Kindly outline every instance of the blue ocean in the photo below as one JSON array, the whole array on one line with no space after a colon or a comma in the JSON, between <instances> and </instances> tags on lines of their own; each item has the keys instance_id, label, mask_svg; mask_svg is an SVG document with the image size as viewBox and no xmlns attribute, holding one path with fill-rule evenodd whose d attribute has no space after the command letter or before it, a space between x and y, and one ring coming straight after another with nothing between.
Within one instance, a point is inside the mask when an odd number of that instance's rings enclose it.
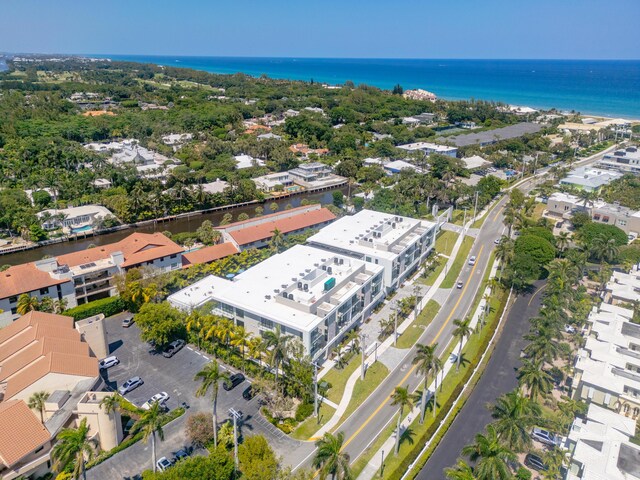
<instances>
[{"instance_id":1,"label":"blue ocean","mask_svg":"<svg viewBox=\"0 0 640 480\"><path fill-rule=\"evenodd\" d=\"M301 80L340 84L348 80L387 89L399 84L406 88L424 88L445 99L481 99L537 108L548 108L592 114L640 119L640 60L625 61L573 60L462 60L430 59L356 59L219 57L100 55L112 59L188 68L227 74L240 72L254 76L266 75L273 78Z\"/></svg>"}]
</instances>

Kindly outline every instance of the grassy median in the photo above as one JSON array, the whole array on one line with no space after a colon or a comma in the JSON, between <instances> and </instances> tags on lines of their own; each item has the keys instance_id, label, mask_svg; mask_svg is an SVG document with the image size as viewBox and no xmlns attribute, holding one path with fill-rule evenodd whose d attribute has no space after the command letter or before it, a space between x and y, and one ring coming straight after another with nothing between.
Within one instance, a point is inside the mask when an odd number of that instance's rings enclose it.
<instances>
[{"instance_id":1,"label":"grassy median","mask_svg":"<svg viewBox=\"0 0 640 480\"><path fill-rule=\"evenodd\" d=\"M467 261L467 258L474 242L474 238L466 235L453 263L442 283L440 288L452 288L461 270Z\"/></svg>"},{"instance_id":2,"label":"grassy median","mask_svg":"<svg viewBox=\"0 0 640 480\"><path fill-rule=\"evenodd\" d=\"M426 328L436 316L441 306L434 300L429 300L422 310L418 315L418 318L412 322L410 326L398 337L397 348L403 349L412 347L424 332Z\"/></svg>"}]
</instances>

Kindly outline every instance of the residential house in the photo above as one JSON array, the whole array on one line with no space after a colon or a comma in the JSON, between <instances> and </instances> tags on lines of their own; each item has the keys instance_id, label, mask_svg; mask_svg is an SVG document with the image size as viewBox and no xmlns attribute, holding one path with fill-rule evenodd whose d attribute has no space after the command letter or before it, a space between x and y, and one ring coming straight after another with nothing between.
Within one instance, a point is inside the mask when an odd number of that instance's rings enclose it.
<instances>
[{"instance_id":1,"label":"residential house","mask_svg":"<svg viewBox=\"0 0 640 480\"><path fill-rule=\"evenodd\" d=\"M630 146L604 155L602 159L598 162L598 166L623 173L632 173L637 175L640 174L640 152L636 146Z\"/></svg>"},{"instance_id":2,"label":"residential house","mask_svg":"<svg viewBox=\"0 0 640 480\"><path fill-rule=\"evenodd\" d=\"M436 153L456 158L457 154L457 148L455 147L427 142L416 142L411 144L398 145L397 148L410 152L420 151L429 154Z\"/></svg>"},{"instance_id":3,"label":"residential house","mask_svg":"<svg viewBox=\"0 0 640 480\"><path fill-rule=\"evenodd\" d=\"M268 193L279 190L287 190L293 186L293 181L289 173L290 172L279 172L257 177L252 179L258 189L264 192Z\"/></svg>"},{"instance_id":4,"label":"residential house","mask_svg":"<svg viewBox=\"0 0 640 480\"><path fill-rule=\"evenodd\" d=\"M560 180L560 185L570 186L578 190L582 190L598 192L602 186L607 185L611 182L622 177L621 173L609 170L605 170L586 166L577 168L571 171L568 176Z\"/></svg>"},{"instance_id":5,"label":"residential house","mask_svg":"<svg viewBox=\"0 0 640 480\"><path fill-rule=\"evenodd\" d=\"M233 156L236 163L236 167L238 170L243 169L254 167L261 167L265 165L264 161L260 159L256 159L251 156L244 154Z\"/></svg>"},{"instance_id":6,"label":"residential house","mask_svg":"<svg viewBox=\"0 0 640 480\"><path fill-rule=\"evenodd\" d=\"M54 230L60 228L69 233L77 233L91 231L107 217L113 217L113 214L106 207L98 205L84 205L77 207L72 207L61 209L48 209L37 213L38 218L42 221L42 227L46 230Z\"/></svg>"}]
</instances>

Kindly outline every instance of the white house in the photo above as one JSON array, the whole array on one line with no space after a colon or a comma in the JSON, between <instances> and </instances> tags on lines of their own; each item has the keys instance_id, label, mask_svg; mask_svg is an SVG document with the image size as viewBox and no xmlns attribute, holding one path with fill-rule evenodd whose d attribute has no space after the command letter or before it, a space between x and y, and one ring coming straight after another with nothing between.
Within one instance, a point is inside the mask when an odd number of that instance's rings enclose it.
<instances>
[{"instance_id":1,"label":"white house","mask_svg":"<svg viewBox=\"0 0 640 480\"><path fill-rule=\"evenodd\" d=\"M73 233L92 230L94 223L108 216L114 216L106 207L98 205L85 205L77 207L71 207L63 209L48 209L40 212L36 215L42 220L42 227L46 230L53 230L61 227L66 228Z\"/></svg>"}]
</instances>

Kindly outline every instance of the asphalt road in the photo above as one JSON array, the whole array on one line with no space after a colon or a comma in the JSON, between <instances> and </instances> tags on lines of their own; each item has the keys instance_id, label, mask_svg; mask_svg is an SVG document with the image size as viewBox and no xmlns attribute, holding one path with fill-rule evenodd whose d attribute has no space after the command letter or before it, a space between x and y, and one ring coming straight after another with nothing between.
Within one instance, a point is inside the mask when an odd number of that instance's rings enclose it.
<instances>
[{"instance_id":1,"label":"asphalt road","mask_svg":"<svg viewBox=\"0 0 640 480\"><path fill-rule=\"evenodd\" d=\"M455 464L463 446L472 443L475 435L483 430L493 420L486 404L494 403L498 397L514 389L518 384L516 372L521 363L520 354L525 344L523 336L529 329L529 319L537 314L543 297L542 290L543 282L537 282L531 292L519 296L508 313L492 355L478 383L460 412L436 449L417 477L418 480L445 480L443 470Z\"/></svg>"}]
</instances>

